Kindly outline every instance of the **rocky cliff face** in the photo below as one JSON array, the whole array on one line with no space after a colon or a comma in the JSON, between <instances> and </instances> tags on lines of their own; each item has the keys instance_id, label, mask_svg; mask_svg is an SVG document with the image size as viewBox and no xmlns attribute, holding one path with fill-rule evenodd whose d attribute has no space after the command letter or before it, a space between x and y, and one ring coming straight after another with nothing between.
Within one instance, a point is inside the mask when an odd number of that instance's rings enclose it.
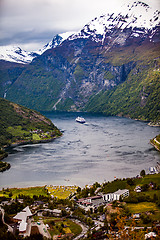
<instances>
[{"instance_id":1,"label":"rocky cliff face","mask_svg":"<svg viewBox=\"0 0 160 240\"><path fill-rule=\"evenodd\" d=\"M88 111L103 111L109 114L130 115L129 112L137 112L137 108L147 108L148 101L153 100L156 91L151 83L154 74L157 74L155 80L159 78L159 68L160 64L159 55L160 38L159 15L160 11L154 11L147 5L141 2L134 2L118 14L107 14L93 20L77 33L73 34L53 48L47 50L40 56L34 59L25 69L11 86L7 90L6 97L11 100L32 108L40 110L60 110L77 111L85 109ZM113 106L119 110L115 111L109 109L106 103L119 101L119 96L122 100L125 92L125 100L123 100L123 109L119 109L118 105ZM136 96L137 101L136 106L129 100ZM96 102L93 107L90 101L95 102L93 98L98 99L98 107ZM140 118L148 119L145 112ZM155 81L158 88L159 88L158 80ZM153 114L156 114L157 108ZM106 99L103 94L107 95Z\"/></svg>"}]
</instances>

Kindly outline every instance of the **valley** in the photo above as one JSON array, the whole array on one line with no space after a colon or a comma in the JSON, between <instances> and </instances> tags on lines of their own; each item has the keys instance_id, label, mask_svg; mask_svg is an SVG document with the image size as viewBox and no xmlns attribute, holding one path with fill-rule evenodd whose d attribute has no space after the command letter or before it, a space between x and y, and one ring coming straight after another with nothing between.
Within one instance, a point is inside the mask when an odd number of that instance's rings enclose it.
<instances>
[{"instance_id":1,"label":"valley","mask_svg":"<svg viewBox=\"0 0 160 240\"><path fill-rule=\"evenodd\" d=\"M18 64L12 71L14 63L1 60L0 69L0 79L1 89L0 96L27 107L40 111L67 111L71 112L75 111L100 112L108 116L124 116L145 121L149 121L153 124L159 124L160 117L159 110L160 87L159 83L160 75L160 60L159 51L160 53L159 10L155 11L146 4L141 2L135 3L121 9L119 14L106 14L94 19L87 24L77 33L66 33L65 37L56 35L51 42L46 45L40 55L36 56L30 64ZM147 17L148 12L150 17Z\"/></svg>"}]
</instances>

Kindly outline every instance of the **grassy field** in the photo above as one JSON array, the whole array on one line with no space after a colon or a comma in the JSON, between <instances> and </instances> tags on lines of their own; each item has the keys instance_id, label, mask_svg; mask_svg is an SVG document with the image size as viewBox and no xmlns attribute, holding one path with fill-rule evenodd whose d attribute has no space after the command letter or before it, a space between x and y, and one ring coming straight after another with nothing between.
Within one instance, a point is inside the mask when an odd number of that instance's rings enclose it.
<instances>
[{"instance_id":1,"label":"grassy field","mask_svg":"<svg viewBox=\"0 0 160 240\"><path fill-rule=\"evenodd\" d=\"M55 235L58 235L62 233L65 234L70 234L79 235L81 233L82 229L79 225L72 221L68 219L50 218L49 219L45 219L44 222L44 223L49 225L50 226L50 230L49 231L52 237Z\"/></svg>"},{"instance_id":2,"label":"grassy field","mask_svg":"<svg viewBox=\"0 0 160 240\"><path fill-rule=\"evenodd\" d=\"M154 194L156 194L159 198L160 196L160 191L158 190L154 190L150 189L147 191L142 193L146 194L144 195L151 197L149 198L153 198Z\"/></svg>"},{"instance_id":3,"label":"grassy field","mask_svg":"<svg viewBox=\"0 0 160 240\"><path fill-rule=\"evenodd\" d=\"M48 196L47 193L47 192L44 187L31 187L27 188L17 188L5 189L1 191L0 192L0 196L10 197L9 196L9 194L12 193L12 198L14 198L14 199L20 195L18 194L22 195L20 194L27 196L33 197L33 195L40 196L38 195Z\"/></svg>"},{"instance_id":4,"label":"grassy field","mask_svg":"<svg viewBox=\"0 0 160 240\"><path fill-rule=\"evenodd\" d=\"M148 184L152 182L158 184L156 185L160 185L160 173L158 174L153 174L145 175L144 177L140 178L138 178L134 179L134 185L129 187L131 188L129 189L134 190L135 186L139 185L141 186L145 184Z\"/></svg>"},{"instance_id":5,"label":"grassy field","mask_svg":"<svg viewBox=\"0 0 160 240\"><path fill-rule=\"evenodd\" d=\"M76 192L77 188L77 186L49 186L45 187L47 188L49 194L54 196L55 197L62 199L66 199L68 197L72 194Z\"/></svg>"},{"instance_id":6,"label":"grassy field","mask_svg":"<svg viewBox=\"0 0 160 240\"><path fill-rule=\"evenodd\" d=\"M135 203L137 204L132 203L128 203L127 206L130 212L134 214L135 213L141 213L149 211L159 211L159 209L155 203L151 202L142 202L140 203Z\"/></svg>"},{"instance_id":7,"label":"grassy field","mask_svg":"<svg viewBox=\"0 0 160 240\"><path fill-rule=\"evenodd\" d=\"M148 183L153 182L157 184L160 184L160 173L158 174L154 174L146 175L143 179L142 177L140 183L143 184L150 184Z\"/></svg>"}]
</instances>

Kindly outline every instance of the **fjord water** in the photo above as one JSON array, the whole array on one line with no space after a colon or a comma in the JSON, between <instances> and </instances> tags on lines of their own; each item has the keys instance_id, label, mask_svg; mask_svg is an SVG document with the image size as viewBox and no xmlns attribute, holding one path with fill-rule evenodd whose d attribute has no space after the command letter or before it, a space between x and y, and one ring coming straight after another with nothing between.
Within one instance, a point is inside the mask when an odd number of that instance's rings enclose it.
<instances>
[{"instance_id":1,"label":"fjord water","mask_svg":"<svg viewBox=\"0 0 160 240\"><path fill-rule=\"evenodd\" d=\"M147 173L150 166L155 166L160 159L160 153L153 148L149 143L149 140L159 134L160 128L148 126L146 122L137 121L125 118L115 117L107 117L100 115L83 114L86 120L85 124L76 123L75 118L79 115L76 113L49 113L51 114L46 114L63 133L63 136L51 142L43 144L27 145L19 146L10 150L9 156L6 160L11 164L11 169L0 174L0 188L7 187L40 186L47 184L58 185L78 185L83 186L86 184L91 184L96 181L101 182L110 180L114 180L115 177L119 178L137 176L143 168Z\"/></svg>"}]
</instances>

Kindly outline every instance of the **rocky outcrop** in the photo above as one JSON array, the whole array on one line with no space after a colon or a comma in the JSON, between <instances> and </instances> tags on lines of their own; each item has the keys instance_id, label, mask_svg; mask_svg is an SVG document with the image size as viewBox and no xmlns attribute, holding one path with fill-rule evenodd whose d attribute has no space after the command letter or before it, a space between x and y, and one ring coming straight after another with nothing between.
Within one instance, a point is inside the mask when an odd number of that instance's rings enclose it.
<instances>
[{"instance_id":1,"label":"rocky outcrop","mask_svg":"<svg viewBox=\"0 0 160 240\"><path fill-rule=\"evenodd\" d=\"M153 145L154 146L156 150L160 151L160 140L159 142L160 138L160 135L159 135L154 138L150 140L151 145Z\"/></svg>"}]
</instances>

